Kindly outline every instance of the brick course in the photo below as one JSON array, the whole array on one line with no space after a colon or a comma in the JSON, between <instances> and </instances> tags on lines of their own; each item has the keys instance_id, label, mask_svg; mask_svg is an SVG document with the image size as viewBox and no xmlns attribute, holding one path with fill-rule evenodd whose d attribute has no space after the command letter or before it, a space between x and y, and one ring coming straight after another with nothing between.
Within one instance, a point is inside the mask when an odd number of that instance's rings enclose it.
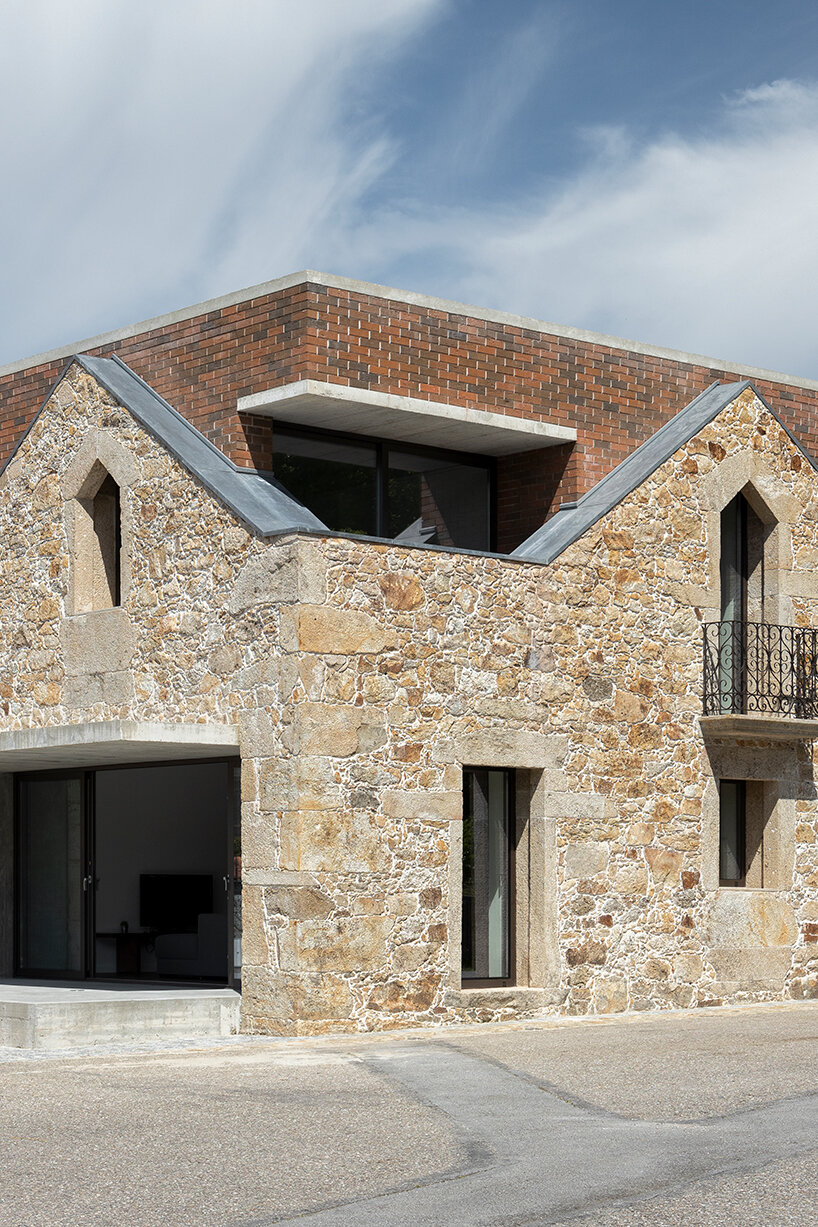
<instances>
[{"instance_id":1,"label":"brick course","mask_svg":"<svg viewBox=\"0 0 818 1227\"><path fill-rule=\"evenodd\" d=\"M536 528L559 503L577 498L716 378L730 383L741 376L719 368L633 352L345 289L307 282L100 346L90 353L116 353L239 465L270 468L272 439L268 419L236 413L237 398L298 379L308 378L446 402L576 427L578 444L501 459L498 465L499 550L510 549ZM0 460L6 459L67 363L61 359L0 377ZM818 451L818 391L767 380L753 381L807 448Z\"/></svg>"}]
</instances>

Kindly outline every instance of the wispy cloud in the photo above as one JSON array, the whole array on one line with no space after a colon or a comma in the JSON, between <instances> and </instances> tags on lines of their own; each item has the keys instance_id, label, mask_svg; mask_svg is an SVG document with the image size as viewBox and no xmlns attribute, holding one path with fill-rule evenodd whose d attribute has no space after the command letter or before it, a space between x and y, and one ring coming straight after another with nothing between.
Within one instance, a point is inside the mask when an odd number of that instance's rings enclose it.
<instances>
[{"instance_id":1,"label":"wispy cloud","mask_svg":"<svg viewBox=\"0 0 818 1227\"><path fill-rule=\"evenodd\" d=\"M529 12L522 20L512 21L514 9L509 10L509 24L502 37L475 61L467 44L463 49L462 58L457 67L462 79L459 96L447 113L441 116L431 144L429 163L431 173L438 174L445 167L450 175L456 174L467 179L471 171L484 170L486 162L492 160L510 125L519 120L521 111L537 83L553 62L559 48L560 24L558 16L549 6ZM548 116L538 116L538 122L547 122Z\"/></svg>"},{"instance_id":2,"label":"wispy cloud","mask_svg":"<svg viewBox=\"0 0 818 1227\"><path fill-rule=\"evenodd\" d=\"M818 197L818 83L779 81L725 100L707 131L688 138L671 132L642 145L621 128L597 129L590 136L585 164L556 190L487 211L405 208L361 221L358 246L348 240L345 255L358 268L368 252L382 270L413 253L420 288L554 321L818 378L814 330L818 291L818 237L815 202Z\"/></svg>"},{"instance_id":3,"label":"wispy cloud","mask_svg":"<svg viewBox=\"0 0 818 1227\"><path fill-rule=\"evenodd\" d=\"M0 203L0 361L307 266L388 283L638 339L818 377L813 328L818 280L818 83L781 80L722 99L706 127L644 139L609 117L596 128L565 130L582 152L571 173L556 184L542 163L542 187L521 197L514 183L499 184L489 203L464 187L457 208L438 186L444 165L492 159L559 43L559 29L539 17L511 28L478 70L465 72L460 104L429 133L429 158L394 175L407 153L389 106L389 70L419 38L433 38L437 18L452 16L452 0L309 0L177 1L149 7L98 0L28 0L25 5L0 7L0 156L7 177ZM481 97L491 99L483 126L467 124Z\"/></svg>"},{"instance_id":4,"label":"wispy cloud","mask_svg":"<svg viewBox=\"0 0 818 1227\"><path fill-rule=\"evenodd\" d=\"M128 319L143 309L153 312L293 270L336 214L365 191L392 157L389 136L367 111L380 74L402 47L434 18L442 0L309 0L246 0L232 6L220 0L174 0L173 4L128 5L99 0L29 0L0 8L0 160L7 180L0 202L0 344L4 358Z\"/></svg>"}]
</instances>

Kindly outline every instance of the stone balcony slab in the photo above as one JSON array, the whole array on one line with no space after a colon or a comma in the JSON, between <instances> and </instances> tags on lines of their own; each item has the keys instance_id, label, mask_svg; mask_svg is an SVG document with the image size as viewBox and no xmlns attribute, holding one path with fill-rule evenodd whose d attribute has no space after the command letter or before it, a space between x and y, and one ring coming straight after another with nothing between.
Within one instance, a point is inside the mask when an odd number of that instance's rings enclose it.
<instances>
[{"instance_id":1,"label":"stone balcony slab","mask_svg":"<svg viewBox=\"0 0 818 1227\"><path fill-rule=\"evenodd\" d=\"M805 720L776 715L744 714L725 714L699 717L700 728L705 737L727 737L741 739L784 741L813 740L818 738L818 720Z\"/></svg>"}]
</instances>

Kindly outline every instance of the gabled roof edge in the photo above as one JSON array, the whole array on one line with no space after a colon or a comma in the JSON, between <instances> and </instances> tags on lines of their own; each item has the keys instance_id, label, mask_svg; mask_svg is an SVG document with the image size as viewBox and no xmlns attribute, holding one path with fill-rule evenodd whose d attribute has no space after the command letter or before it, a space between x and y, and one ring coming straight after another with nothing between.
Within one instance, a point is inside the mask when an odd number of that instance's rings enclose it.
<instances>
[{"instance_id":1,"label":"gabled roof edge","mask_svg":"<svg viewBox=\"0 0 818 1227\"><path fill-rule=\"evenodd\" d=\"M80 366L128 411L144 429L198 481L252 531L264 538L292 532L330 533L328 527L276 482L252 470L240 468L141 378L116 356L102 359L76 353L69 359L21 437L0 469L0 475L8 468L40 418L46 406L74 364Z\"/></svg>"},{"instance_id":2,"label":"gabled roof edge","mask_svg":"<svg viewBox=\"0 0 818 1227\"><path fill-rule=\"evenodd\" d=\"M237 465L118 357L105 358L77 355L75 360L94 378L197 480L219 501L225 505L254 532L264 537L301 529L328 532L326 525L294 498L279 483Z\"/></svg>"},{"instance_id":3,"label":"gabled roof edge","mask_svg":"<svg viewBox=\"0 0 818 1227\"><path fill-rule=\"evenodd\" d=\"M715 381L607 474L575 504L565 506L513 551L511 557L548 565L627 496L749 387L765 406L814 470L818 471L816 462L804 446L782 421L780 417L749 379L728 384Z\"/></svg>"}]
</instances>

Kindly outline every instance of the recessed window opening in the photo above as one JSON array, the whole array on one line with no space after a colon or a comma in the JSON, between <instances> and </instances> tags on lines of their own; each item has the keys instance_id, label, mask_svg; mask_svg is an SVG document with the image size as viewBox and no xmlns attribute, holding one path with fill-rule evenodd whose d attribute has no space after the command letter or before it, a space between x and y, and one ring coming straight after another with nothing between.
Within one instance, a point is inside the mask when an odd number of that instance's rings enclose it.
<instances>
[{"instance_id":1,"label":"recessed window opening","mask_svg":"<svg viewBox=\"0 0 818 1227\"><path fill-rule=\"evenodd\" d=\"M382 537L409 544L434 544L469 549L492 549L493 542L494 461L487 457L438 449L418 447L332 432L303 430L275 425L273 477L334 531Z\"/></svg>"},{"instance_id":2,"label":"recessed window opening","mask_svg":"<svg viewBox=\"0 0 818 1227\"><path fill-rule=\"evenodd\" d=\"M722 886L743 886L745 882L746 810L746 797L745 782L737 780L721 780L720 785L720 848L719 879Z\"/></svg>"},{"instance_id":3,"label":"recessed window opening","mask_svg":"<svg viewBox=\"0 0 818 1227\"><path fill-rule=\"evenodd\" d=\"M770 650L780 646L766 618L768 597L765 582L765 546L773 526L763 523L743 493L738 493L722 511L720 529L720 622L718 630L720 711L725 712L743 712L765 706L758 694L769 689L766 662ZM763 666L759 676L758 665Z\"/></svg>"},{"instance_id":4,"label":"recessed window opening","mask_svg":"<svg viewBox=\"0 0 818 1227\"><path fill-rule=\"evenodd\" d=\"M121 582L122 556L120 487L110 474L105 473L94 494L78 500L80 509L75 546L76 558L77 611L82 612L115 607L121 604Z\"/></svg>"},{"instance_id":5,"label":"recessed window opening","mask_svg":"<svg viewBox=\"0 0 818 1227\"><path fill-rule=\"evenodd\" d=\"M721 544L720 567L721 589L721 620L731 622L745 622L747 615L747 503L742 495L737 495L723 510L721 516Z\"/></svg>"},{"instance_id":6,"label":"recessed window opening","mask_svg":"<svg viewBox=\"0 0 818 1227\"><path fill-rule=\"evenodd\" d=\"M719 784L720 806L719 845L719 881L721 886L762 888L764 884L764 799L762 782L728 779L722 779Z\"/></svg>"},{"instance_id":7,"label":"recessed window opening","mask_svg":"<svg viewBox=\"0 0 818 1227\"><path fill-rule=\"evenodd\" d=\"M741 623L765 621L765 600L767 596L765 581L765 544L773 526L762 521L743 493L739 493L723 510L721 516L721 543L720 566L721 590L721 621Z\"/></svg>"},{"instance_id":8,"label":"recessed window opening","mask_svg":"<svg viewBox=\"0 0 818 1227\"><path fill-rule=\"evenodd\" d=\"M106 605L119 606L121 599L121 581L120 577L121 541L120 488L109 474L100 487L93 501L93 527L100 563L99 585L101 601Z\"/></svg>"},{"instance_id":9,"label":"recessed window opening","mask_svg":"<svg viewBox=\"0 0 818 1227\"><path fill-rule=\"evenodd\" d=\"M466 768L464 774L462 925L462 982L471 986L508 984L513 981L514 851L513 847L514 777L510 770Z\"/></svg>"}]
</instances>

